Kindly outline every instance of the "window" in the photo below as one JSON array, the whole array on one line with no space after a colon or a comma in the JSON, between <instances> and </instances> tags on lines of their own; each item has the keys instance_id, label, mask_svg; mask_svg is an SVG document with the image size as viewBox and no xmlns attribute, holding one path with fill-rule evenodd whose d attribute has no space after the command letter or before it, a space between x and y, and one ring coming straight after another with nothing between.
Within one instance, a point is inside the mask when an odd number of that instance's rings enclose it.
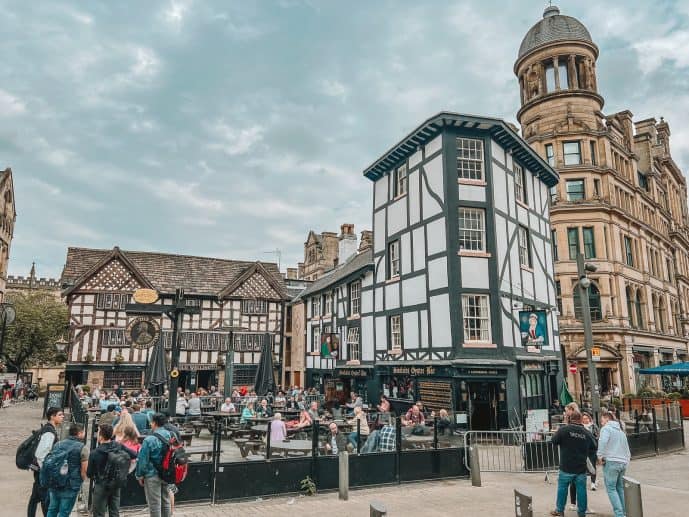
<instances>
[{"instance_id":1,"label":"window","mask_svg":"<svg viewBox=\"0 0 689 517\"><path fill-rule=\"evenodd\" d=\"M396 277L400 275L400 240L396 240L388 243L388 258L389 262L388 265L389 278Z\"/></svg>"},{"instance_id":2,"label":"window","mask_svg":"<svg viewBox=\"0 0 689 517\"><path fill-rule=\"evenodd\" d=\"M244 314L268 314L268 300L242 300L241 305L241 312Z\"/></svg>"},{"instance_id":3,"label":"window","mask_svg":"<svg viewBox=\"0 0 689 517\"><path fill-rule=\"evenodd\" d=\"M600 197L601 194L600 189L600 180L598 179L594 179L594 193L596 197Z\"/></svg>"},{"instance_id":4,"label":"window","mask_svg":"<svg viewBox=\"0 0 689 517\"><path fill-rule=\"evenodd\" d=\"M631 328L637 328L637 323L634 319L635 310L634 309L634 296L631 287L627 286L625 290L627 301L627 307L629 323Z\"/></svg>"},{"instance_id":5,"label":"window","mask_svg":"<svg viewBox=\"0 0 689 517\"><path fill-rule=\"evenodd\" d=\"M263 346L265 333L233 333L233 347L235 352L260 352ZM194 349L194 343L191 344L191 349ZM170 333L170 343L172 343L171 332ZM212 333L206 333L212 336Z\"/></svg>"},{"instance_id":6,"label":"window","mask_svg":"<svg viewBox=\"0 0 689 517\"><path fill-rule=\"evenodd\" d=\"M460 250L481 251L486 251L485 240L485 234L484 213L484 209L464 208L459 209L459 244Z\"/></svg>"},{"instance_id":7,"label":"window","mask_svg":"<svg viewBox=\"0 0 689 517\"><path fill-rule=\"evenodd\" d=\"M407 168L406 163L395 170L394 179L394 197L401 196L407 193Z\"/></svg>"},{"instance_id":8,"label":"window","mask_svg":"<svg viewBox=\"0 0 689 517\"><path fill-rule=\"evenodd\" d=\"M527 267L532 268L532 261L530 249L530 239L529 232L527 228L519 225L518 232L519 258L521 265Z\"/></svg>"},{"instance_id":9,"label":"window","mask_svg":"<svg viewBox=\"0 0 689 517\"><path fill-rule=\"evenodd\" d=\"M100 345L104 347L126 347L130 346L126 343L125 333L125 329L111 328L102 328L99 332Z\"/></svg>"},{"instance_id":10,"label":"window","mask_svg":"<svg viewBox=\"0 0 689 517\"><path fill-rule=\"evenodd\" d=\"M552 230L551 233L551 240L553 259L555 261L559 260L558 246L557 239L557 234L556 230Z\"/></svg>"},{"instance_id":11,"label":"window","mask_svg":"<svg viewBox=\"0 0 689 517\"><path fill-rule=\"evenodd\" d=\"M588 291L589 307L592 321L600 321L602 318L601 302L600 293L597 287L593 282L587 290ZM576 282L573 287L573 299L576 319L582 320L582 312L580 292L579 287Z\"/></svg>"},{"instance_id":12,"label":"window","mask_svg":"<svg viewBox=\"0 0 689 517\"><path fill-rule=\"evenodd\" d=\"M348 354L348 359L351 361L360 361L360 331L359 327L349 327L347 336Z\"/></svg>"},{"instance_id":13,"label":"window","mask_svg":"<svg viewBox=\"0 0 689 517\"><path fill-rule=\"evenodd\" d=\"M636 305L637 324L638 328L645 329L645 323L643 315L644 311L644 306L641 291L639 288L636 293L635 305Z\"/></svg>"},{"instance_id":14,"label":"window","mask_svg":"<svg viewBox=\"0 0 689 517\"><path fill-rule=\"evenodd\" d=\"M349 289L350 316L360 315L361 299L361 282L362 281L358 280L351 283L350 282Z\"/></svg>"},{"instance_id":15,"label":"window","mask_svg":"<svg viewBox=\"0 0 689 517\"><path fill-rule=\"evenodd\" d=\"M402 348L401 318L401 315L395 315L389 317L390 333L390 337L391 349L395 350Z\"/></svg>"},{"instance_id":16,"label":"window","mask_svg":"<svg viewBox=\"0 0 689 517\"><path fill-rule=\"evenodd\" d=\"M625 259L627 265L634 267L634 259L632 245L632 241L630 237L624 235Z\"/></svg>"},{"instance_id":17,"label":"window","mask_svg":"<svg viewBox=\"0 0 689 517\"><path fill-rule=\"evenodd\" d=\"M560 315L562 315L562 296L561 287L561 283L559 280L555 282L556 298L557 308Z\"/></svg>"},{"instance_id":18,"label":"window","mask_svg":"<svg viewBox=\"0 0 689 517\"><path fill-rule=\"evenodd\" d=\"M564 162L565 166L572 165L577 165L581 164L581 150L579 141L572 141L568 142L564 142L563 145Z\"/></svg>"},{"instance_id":19,"label":"window","mask_svg":"<svg viewBox=\"0 0 689 517\"><path fill-rule=\"evenodd\" d=\"M555 75L555 69L552 65L548 65L545 67L546 83L546 92L552 92L556 90Z\"/></svg>"},{"instance_id":20,"label":"window","mask_svg":"<svg viewBox=\"0 0 689 517\"><path fill-rule=\"evenodd\" d=\"M672 265L670 259L666 258L666 278L668 282L672 282Z\"/></svg>"},{"instance_id":21,"label":"window","mask_svg":"<svg viewBox=\"0 0 689 517\"><path fill-rule=\"evenodd\" d=\"M576 260L579 253L579 233L578 228L568 228L567 232L568 240L569 260Z\"/></svg>"},{"instance_id":22,"label":"window","mask_svg":"<svg viewBox=\"0 0 689 517\"><path fill-rule=\"evenodd\" d=\"M324 296L324 315L328 315L332 314L332 304L333 298L331 293L326 293Z\"/></svg>"},{"instance_id":23,"label":"window","mask_svg":"<svg viewBox=\"0 0 689 517\"><path fill-rule=\"evenodd\" d=\"M585 186L583 178L578 180L567 180L566 185L567 201L577 201L585 199Z\"/></svg>"},{"instance_id":24,"label":"window","mask_svg":"<svg viewBox=\"0 0 689 517\"><path fill-rule=\"evenodd\" d=\"M637 171L638 185L639 183L640 189L641 188L648 192L649 191L649 187L648 180L646 176L646 175L639 171Z\"/></svg>"},{"instance_id":25,"label":"window","mask_svg":"<svg viewBox=\"0 0 689 517\"><path fill-rule=\"evenodd\" d=\"M568 69L567 62L563 60L558 63L559 75L559 85L560 89L569 89L568 74Z\"/></svg>"},{"instance_id":26,"label":"window","mask_svg":"<svg viewBox=\"0 0 689 517\"><path fill-rule=\"evenodd\" d=\"M126 304L130 303L131 295L123 293L97 293L96 298L96 309L101 310L125 310Z\"/></svg>"},{"instance_id":27,"label":"window","mask_svg":"<svg viewBox=\"0 0 689 517\"><path fill-rule=\"evenodd\" d=\"M463 179L478 180L483 180L483 141L477 139L457 138L457 161L458 177Z\"/></svg>"},{"instance_id":28,"label":"window","mask_svg":"<svg viewBox=\"0 0 689 517\"><path fill-rule=\"evenodd\" d=\"M596 142L592 140L590 143L591 165L597 165L597 163Z\"/></svg>"},{"instance_id":29,"label":"window","mask_svg":"<svg viewBox=\"0 0 689 517\"><path fill-rule=\"evenodd\" d=\"M322 316L321 315L321 300L319 295L318 297L316 297L312 298L312 317Z\"/></svg>"},{"instance_id":30,"label":"window","mask_svg":"<svg viewBox=\"0 0 689 517\"><path fill-rule=\"evenodd\" d=\"M312 350L315 352L320 352L321 338L320 326L316 326L312 328Z\"/></svg>"},{"instance_id":31,"label":"window","mask_svg":"<svg viewBox=\"0 0 689 517\"><path fill-rule=\"evenodd\" d=\"M490 324L489 297L486 295L462 295L464 338L465 342L470 341L490 342Z\"/></svg>"},{"instance_id":32,"label":"window","mask_svg":"<svg viewBox=\"0 0 689 517\"><path fill-rule=\"evenodd\" d=\"M527 196L526 191L526 177L524 169L520 166L515 164L514 167L514 177L515 191L516 199L524 204L528 204Z\"/></svg>"},{"instance_id":33,"label":"window","mask_svg":"<svg viewBox=\"0 0 689 517\"><path fill-rule=\"evenodd\" d=\"M596 253L594 235L594 227L584 227L582 231L583 232L583 236L584 254L586 259L596 258Z\"/></svg>"},{"instance_id":34,"label":"window","mask_svg":"<svg viewBox=\"0 0 689 517\"><path fill-rule=\"evenodd\" d=\"M546 157L547 162L551 167L555 166L555 162L554 149L553 144L547 144L545 145Z\"/></svg>"}]
</instances>

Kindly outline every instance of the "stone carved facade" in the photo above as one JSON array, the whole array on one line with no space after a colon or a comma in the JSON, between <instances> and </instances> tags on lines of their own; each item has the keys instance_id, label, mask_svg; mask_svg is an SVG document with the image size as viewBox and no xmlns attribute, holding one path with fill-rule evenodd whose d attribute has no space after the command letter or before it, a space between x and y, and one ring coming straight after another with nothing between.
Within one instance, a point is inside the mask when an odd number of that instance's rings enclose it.
<instances>
[{"instance_id":1,"label":"stone carved facade","mask_svg":"<svg viewBox=\"0 0 689 517\"><path fill-rule=\"evenodd\" d=\"M670 154L670 131L667 122L650 119L634 122L632 112L626 111L606 116L602 112L605 99L597 92L596 61L599 52L585 27L579 21L559 14L557 7L548 7L542 20L527 33L514 68L521 89L522 106L517 115L526 139L559 173L561 179L551 196L551 220L556 256L555 270L561 338L567 362L579 364L578 374L569 374L569 387L580 394L587 382L586 359L576 285L577 279L575 257L580 250L599 269L591 276L594 286L592 304L594 343L601 348L601 361L597 363L601 390L606 391L616 384L625 392L635 391L644 383L660 385L660 377L638 375L639 368L687 360L689 333L689 222L686 179Z\"/></svg>"},{"instance_id":2,"label":"stone carved facade","mask_svg":"<svg viewBox=\"0 0 689 517\"><path fill-rule=\"evenodd\" d=\"M0 172L0 301L3 301L6 288L6 283L10 250L16 217L15 203L13 185L12 170L8 168Z\"/></svg>"}]
</instances>

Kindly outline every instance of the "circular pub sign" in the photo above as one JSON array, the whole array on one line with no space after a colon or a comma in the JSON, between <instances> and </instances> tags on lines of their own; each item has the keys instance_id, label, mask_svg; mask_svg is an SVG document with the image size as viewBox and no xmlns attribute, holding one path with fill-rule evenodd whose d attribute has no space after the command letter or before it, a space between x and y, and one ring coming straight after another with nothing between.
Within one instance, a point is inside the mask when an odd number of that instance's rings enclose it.
<instances>
[{"instance_id":1,"label":"circular pub sign","mask_svg":"<svg viewBox=\"0 0 689 517\"><path fill-rule=\"evenodd\" d=\"M575 374L576 374L578 370L577 365L576 363L570 363L568 368L570 373Z\"/></svg>"},{"instance_id":2,"label":"circular pub sign","mask_svg":"<svg viewBox=\"0 0 689 517\"><path fill-rule=\"evenodd\" d=\"M126 329L126 338L133 348L142 349L147 349L154 345L160 336L160 327L158 323L148 317L143 316L136 318L129 323Z\"/></svg>"},{"instance_id":3,"label":"circular pub sign","mask_svg":"<svg viewBox=\"0 0 689 517\"><path fill-rule=\"evenodd\" d=\"M155 289L141 288L135 291L132 296L133 300L137 303L142 304L152 304L156 302L159 298L158 292Z\"/></svg>"}]
</instances>

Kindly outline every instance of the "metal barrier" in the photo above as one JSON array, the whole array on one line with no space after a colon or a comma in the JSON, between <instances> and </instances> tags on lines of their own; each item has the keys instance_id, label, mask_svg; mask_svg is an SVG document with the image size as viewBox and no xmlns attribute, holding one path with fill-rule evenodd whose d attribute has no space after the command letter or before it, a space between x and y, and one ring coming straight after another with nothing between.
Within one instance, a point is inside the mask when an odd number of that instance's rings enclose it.
<instances>
[{"instance_id":1,"label":"metal barrier","mask_svg":"<svg viewBox=\"0 0 689 517\"><path fill-rule=\"evenodd\" d=\"M551 441L553 433L535 433L516 430L504 430L502 431L469 431L464 434L464 448L477 447L481 471L492 472L552 472L559 469L559 449ZM465 457L465 467L470 470L469 456L468 453Z\"/></svg>"}]
</instances>

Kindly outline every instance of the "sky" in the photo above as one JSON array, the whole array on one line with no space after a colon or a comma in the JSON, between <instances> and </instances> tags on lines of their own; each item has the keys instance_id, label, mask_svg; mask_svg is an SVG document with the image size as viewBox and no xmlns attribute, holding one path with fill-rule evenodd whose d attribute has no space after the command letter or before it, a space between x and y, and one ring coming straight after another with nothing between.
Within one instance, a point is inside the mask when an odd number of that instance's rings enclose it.
<instances>
[{"instance_id":1,"label":"sky","mask_svg":"<svg viewBox=\"0 0 689 517\"><path fill-rule=\"evenodd\" d=\"M519 106L518 84L512 70L522 36L542 17L544 1L331 1L327 0L193 1L4 1L0 10L3 39L0 54L0 168L13 168L17 218L8 274L26 275L35 260L38 276L60 277L68 246L146 250L246 260L278 260L274 250L280 250L282 270L303 260L303 244L310 230L339 232L341 223L354 223L356 232L371 228L372 183L361 175L363 170L419 123L441 110L514 119ZM636 119L664 116L670 126L672 155L683 170L689 170L689 1L559 1L561 13L576 17L586 25L600 49L597 82L608 114L629 109Z\"/></svg>"}]
</instances>

